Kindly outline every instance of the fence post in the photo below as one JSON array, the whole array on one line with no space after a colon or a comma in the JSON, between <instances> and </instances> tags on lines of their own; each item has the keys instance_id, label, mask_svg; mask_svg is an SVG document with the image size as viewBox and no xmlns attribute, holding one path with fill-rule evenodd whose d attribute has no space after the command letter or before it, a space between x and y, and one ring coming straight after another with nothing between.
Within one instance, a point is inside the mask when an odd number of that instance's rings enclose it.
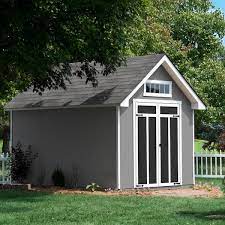
<instances>
[{"instance_id":1,"label":"fence post","mask_svg":"<svg viewBox=\"0 0 225 225\"><path fill-rule=\"evenodd\" d=\"M210 164L211 176L213 175L212 170L212 157L210 157Z\"/></svg>"},{"instance_id":2,"label":"fence post","mask_svg":"<svg viewBox=\"0 0 225 225\"><path fill-rule=\"evenodd\" d=\"M203 156L202 155L203 155L201 150L201 174L202 176L203 174Z\"/></svg>"},{"instance_id":3,"label":"fence post","mask_svg":"<svg viewBox=\"0 0 225 225\"><path fill-rule=\"evenodd\" d=\"M198 158L197 155L195 159L197 160L195 160L196 164L196 168L195 166L196 169L196 173L194 174L198 175L199 174L198 171Z\"/></svg>"},{"instance_id":4,"label":"fence post","mask_svg":"<svg viewBox=\"0 0 225 225\"><path fill-rule=\"evenodd\" d=\"M207 154L205 159L206 159L206 175L208 175L208 160ZM208 155L208 150L206 150L206 155L207 153Z\"/></svg>"},{"instance_id":5,"label":"fence post","mask_svg":"<svg viewBox=\"0 0 225 225\"><path fill-rule=\"evenodd\" d=\"M5 183L5 162L3 157L2 164L2 181L4 185Z\"/></svg>"},{"instance_id":6,"label":"fence post","mask_svg":"<svg viewBox=\"0 0 225 225\"><path fill-rule=\"evenodd\" d=\"M217 162L218 157L216 155L215 158L215 175L219 174L218 173Z\"/></svg>"}]
</instances>

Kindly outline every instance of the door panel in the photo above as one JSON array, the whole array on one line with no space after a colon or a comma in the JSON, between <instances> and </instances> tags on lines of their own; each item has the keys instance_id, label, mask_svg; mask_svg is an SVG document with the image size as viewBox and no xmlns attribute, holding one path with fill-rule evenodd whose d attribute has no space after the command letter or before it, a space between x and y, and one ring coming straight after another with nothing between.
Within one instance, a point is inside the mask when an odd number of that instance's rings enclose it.
<instances>
[{"instance_id":1,"label":"door panel","mask_svg":"<svg viewBox=\"0 0 225 225\"><path fill-rule=\"evenodd\" d=\"M160 118L160 122L161 128L160 127L161 133L160 131L161 145L161 155L161 183L167 183L169 182L168 171L168 118Z\"/></svg>"},{"instance_id":2,"label":"door panel","mask_svg":"<svg viewBox=\"0 0 225 225\"><path fill-rule=\"evenodd\" d=\"M156 150L156 118L150 117L149 120L149 183L152 184L157 183L157 176L156 163L157 159Z\"/></svg>"},{"instance_id":3,"label":"door panel","mask_svg":"<svg viewBox=\"0 0 225 225\"><path fill-rule=\"evenodd\" d=\"M147 182L147 165L146 144L146 118L144 117L139 117L138 120L138 183L141 184L146 184Z\"/></svg>"}]
</instances>

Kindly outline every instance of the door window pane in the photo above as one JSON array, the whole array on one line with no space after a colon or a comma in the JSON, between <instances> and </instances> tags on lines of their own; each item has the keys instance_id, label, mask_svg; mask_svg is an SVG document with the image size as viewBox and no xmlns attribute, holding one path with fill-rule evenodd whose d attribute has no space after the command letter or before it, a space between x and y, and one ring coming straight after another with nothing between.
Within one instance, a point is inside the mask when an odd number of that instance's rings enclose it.
<instances>
[{"instance_id":1,"label":"door window pane","mask_svg":"<svg viewBox=\"0 0 225 225\"><path fill-rule=\"evenodd\" d=\"M150 117L149 120L149 183L152 184L156 183L156 118Z\"/></svg>"},{"instance_id":2,"label":"door window pane","mask_svg":"<svg viewBox=\"0 0 225 225\"><path fill-rule=\"evenodd\" d=\"M167 183L169 182L168 175L168 118L162 118L160 119L161 123L161 182L163 183Z\"/></svg>"},{"instance_id":3,"label":"door window pane","mask_svg":"<svg viewBox=\"0 0 225 225\"><path fill-rule=\"evenodd\" d=\"M177 107L160 107L160 113L163 114L177 114Z\"/></svg>"},{"instance_id":4,"label":"door window pane","mask_svg":"<svg viewBox=\"0 0 225 225\"><path fill-rule=\"evenodd\" d=\"M138 113L143 113L152 114L156 114L156 107L154 106L138 106Z\"/></svg>"},{"instance_id":5,"label":"door window pane","mask_svg":"<svg viewBox=\"0 0 225 225\"><path fill-rule=\"evenodd\" d=\"M147 182L147 169L146 152L146 118L144 117L139 117L138 120L138 183L141 184L146 184Z\"/></svg>"},{"instance_id":6,"label":"door window pane","mask_svg":"<svg viewBox=\"0 0 225 225\"><path fill-rule=\"evenodd\" d=\"M171 118L170 123L170 141L171 157L171 182L178 182L178 128L177 118Z\"/></svg>"}]
</instances>

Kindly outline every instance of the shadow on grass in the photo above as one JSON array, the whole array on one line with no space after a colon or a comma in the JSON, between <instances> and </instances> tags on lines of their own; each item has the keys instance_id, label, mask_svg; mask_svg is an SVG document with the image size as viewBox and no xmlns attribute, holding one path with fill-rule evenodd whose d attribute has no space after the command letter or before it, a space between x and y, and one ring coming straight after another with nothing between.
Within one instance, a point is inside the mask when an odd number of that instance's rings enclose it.
<instances>
[{"instance_id":1,"label":"shadow on grass","mask_svg":"<svg viewBox=\"0 0 225 225\"><path fill-rule=\"evenodd\" d=\"M23 213L27 212L32 211L32 209L28 207L17 207L13 206L9 205L11 206L1 206L0 209L0 215L5 214L19 213Z\"/></svg>"},{"instance_id":2,"label":"shadow on grass","mask_svg":"<svg viewBox=\"0 0 225 225\"><path fill-rule=\"evenodd\" d=\"M52 194L45 192L35 192L31 191L15 190L1 190L0 193L0 202L6 201L9 202L38 202L45 201L46 197Z\"/></svg>"},{"instance_id":3,"label":"shadow on grass","mask_svg":"<svg viewBox=\"0 0 225 225\"><path fill-rule=\"evenodd\" d=\"M193 219L210 220L224 220L225 222L225 209L223 210L201 212L200 211L196 212L190 211L179 212L178 214L181 216L189 217Z\"/></svg>"}]
</instances>

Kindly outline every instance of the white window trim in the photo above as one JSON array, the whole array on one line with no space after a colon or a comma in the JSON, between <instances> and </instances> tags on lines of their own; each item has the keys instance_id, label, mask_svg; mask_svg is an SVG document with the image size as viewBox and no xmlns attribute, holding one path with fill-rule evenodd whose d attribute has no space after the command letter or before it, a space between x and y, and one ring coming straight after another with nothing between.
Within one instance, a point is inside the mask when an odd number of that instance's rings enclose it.
<instances>
[{"instance_id":1,"label":"white window trim","mask_svg":"<svg viewBox=\"0 0 225 225\"><path fill-rule=\"evenodd\" d=\"M160 97L172 97L172 81L156 80L147 80L145 84L144 85L144 92L143 96L147 96ZM167 93L154 93L146 92L146 85L147 83L152 84L152 83L157 84L162 84L169 85L169 91L168 95Z\"/></svg>"}]
</instances>

